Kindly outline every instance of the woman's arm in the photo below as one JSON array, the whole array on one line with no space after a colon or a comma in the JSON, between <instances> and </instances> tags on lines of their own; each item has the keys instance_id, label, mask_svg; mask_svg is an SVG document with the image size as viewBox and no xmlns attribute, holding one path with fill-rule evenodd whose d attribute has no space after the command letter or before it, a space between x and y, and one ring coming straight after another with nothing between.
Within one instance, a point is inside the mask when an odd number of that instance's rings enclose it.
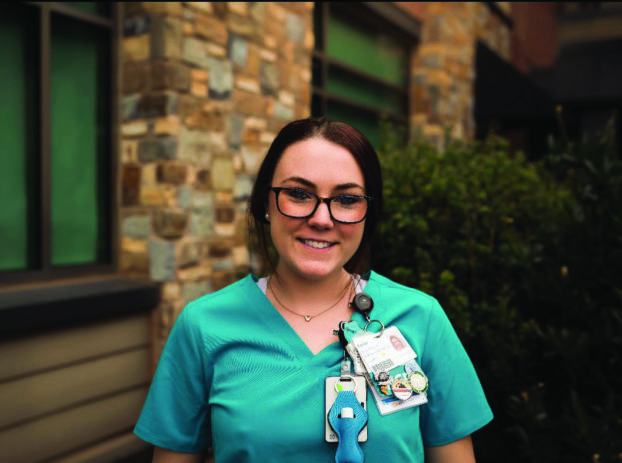
<instances>
[{"instance_id":1,"label":"woman's arm","mask_svg":"<svg viewBox=\"0 0 622 463\"><path fill-rule=\"evenodd\" d=\"M442 446L426 447L425 451L426 455L425 463L475 463L475 459L472 444L471 437L468 436L457 441Z\"/></svg>"},{"instance_id":2,"label":"woman's arm","mask_svg":"<svg viewBox=\"0 0 622 463\"><path fill-rule=\"evenodd\" d=\"M204 452L198 453L182 453L169 450L158 447L154 447L154 451L152 463L204 463L206 456Z\"/></svg>"}]
</instances>

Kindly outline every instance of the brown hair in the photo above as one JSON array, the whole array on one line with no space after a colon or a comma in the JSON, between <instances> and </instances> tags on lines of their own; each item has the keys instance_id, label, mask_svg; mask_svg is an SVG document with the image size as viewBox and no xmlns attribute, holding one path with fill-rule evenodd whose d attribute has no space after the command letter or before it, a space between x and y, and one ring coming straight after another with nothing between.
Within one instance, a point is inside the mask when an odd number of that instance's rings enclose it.
<instances>
[{"instance_id":1,"label":"brown hair","mask_svg":"<svg viewBox=\"0 0 622 463\"><path fill-rule=\"evenodd\" d=\"M274 272L275 266L269 248L265 205L269 195L274 172L282 154L288 147L297 142L313 138L320 138L336 144L346 149L352 154L363 173L365 184L365 194L374 198L370 205L360 245L354 255L344 266L347 271L353 273L363 273L369 269L370 251L370 241L375 231L382 212L382 182L380 165L376 151L364 135L353 127L343 122L331 121L325 118L308 118L291 122L282 129L272 143L259 169L248 203L248 218L251 240L256 239L262 256Z\"/></svg>"}]
</instances>

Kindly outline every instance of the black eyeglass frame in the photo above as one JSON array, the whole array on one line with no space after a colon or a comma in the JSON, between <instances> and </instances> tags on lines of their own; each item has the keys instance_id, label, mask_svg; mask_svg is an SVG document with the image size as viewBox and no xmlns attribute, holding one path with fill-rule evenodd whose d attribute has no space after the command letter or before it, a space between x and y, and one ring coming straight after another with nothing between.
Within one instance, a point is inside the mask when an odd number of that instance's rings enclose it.
<instances>
[{"instance_id":1,"label":"black eyeglass frame","mask_svg":"<svg viewBox=\"0 0 622 463\"><path fill-rule=\"evenodd\" d=\"M270 187L270 190L274 192L278 211L285 217L296 219L306 219L314 215L321 202L326 203L331 219L336 222L346 224L356 224L366 220L368 213L370 204L374 198L370 196L351 194L342 194L326 198L319 197L319 196L306 190L300 188ZM286 214L281 210L278 199L280 192L285 190L286 191L301 191L316 198L316 204L312 211L307 216L293 216ZM336 219L333 215L330 204L333 200L344 196L346 197L363 198L367 200L367 207L364 215L360 220L352 222L344 221Z\"/></svg>"}]
</instances>

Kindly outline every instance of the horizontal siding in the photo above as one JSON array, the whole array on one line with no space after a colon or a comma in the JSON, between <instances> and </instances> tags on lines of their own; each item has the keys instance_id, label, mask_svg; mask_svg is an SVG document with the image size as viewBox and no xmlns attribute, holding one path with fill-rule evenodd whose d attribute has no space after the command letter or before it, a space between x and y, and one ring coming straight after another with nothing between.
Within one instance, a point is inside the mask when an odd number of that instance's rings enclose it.
<instances>
[{"instance_id":1,"label":"horizontal siding","mask_svg":"<svg viewBox=\"0 0 622 463\"><path fill-rule=\"evenodd\" d=\"M0 341L0 383L10 378L64 365L121 350L142 346L149 343L150 337L149 315L142 314L106 322L87 325L75 328L48 333L29 338L22 338L4 343Z\"/></svg>"},{"instance_id":2,"label":"horizontal siding","mask_svg":"<svg viewBox=\"0 0 622 463\"><path fill-rule=\"evenodd\" d=\"M146 451L150 451L151 445L143 441L132 433L126 433L124 434L102 442L87 449L73 453L69 455L52 460L48 463L107 463L120 461L136 455L137 454L142 454Z\"/></svg>"},{"instance_id":3,"label":"horizontal siding","mask_svg":"<svg viewBox=\"0 0 622 463\"><path fill-rule=\"evenodd\" d=\"M13 428L0 432L0 461L15 463L33 463L48 460L53 456L63 454L90 444L95 444L111 436L120 434L132 429L143 403L147 391L145 387L82 406Z\"/></svg>"},{"instance_id":4,"label":"horizontal siding","mask_svg":"<svg viewBox=\"0 0 622 463\"><path fill-rule=\"evenodd\" d=\"M0 384L0 402L2 409L0 416L0 429L63 409L79 403L87 402L129 388L145 385L149 374L148 369L150 351L147 347L132 351L51 371L2 384Z\"/></svg>"},{"instance_id":5,"label":"horizontal siding","mask_svg":"<svg viewBox=\"0 0 622 463\"><path fill-rule=\"evenodd\" d=\"M29 463L48 461L52 458L97 448L106 440L131 432L143 404L150 378L151 349L150 344L150 314L140 314L31 336L0 343L0 462Z\"/></svg>"}]
</instances>

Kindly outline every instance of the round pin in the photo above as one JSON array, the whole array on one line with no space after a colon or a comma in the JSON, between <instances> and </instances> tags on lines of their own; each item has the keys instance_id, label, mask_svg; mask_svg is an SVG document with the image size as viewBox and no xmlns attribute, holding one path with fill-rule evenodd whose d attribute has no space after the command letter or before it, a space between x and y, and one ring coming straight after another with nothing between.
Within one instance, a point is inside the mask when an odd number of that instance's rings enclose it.
<instances>
[{"instance_id":1,"label":"round pin","mask_svg":"<svg viewBox=\"0 0 622 463\"><path fill-rule=\"evenodd\" d=\"M393 393L398 399L403 401L409 399L413 395L413 391L409 384L406 380L400 379L396 379L392 384L392 389Z\"/></svg>"},{"instance_id":2,"label":"round pin","mask_svg":"<svg viewBox=\"0 0 622 463\"><path fill-rule=\"evenodd\" d=\"M407 377L414 393L419 394L423 393L427 391L429 386L428 379L421 371L414 371Z\"/></svg>"}]
</instances>

